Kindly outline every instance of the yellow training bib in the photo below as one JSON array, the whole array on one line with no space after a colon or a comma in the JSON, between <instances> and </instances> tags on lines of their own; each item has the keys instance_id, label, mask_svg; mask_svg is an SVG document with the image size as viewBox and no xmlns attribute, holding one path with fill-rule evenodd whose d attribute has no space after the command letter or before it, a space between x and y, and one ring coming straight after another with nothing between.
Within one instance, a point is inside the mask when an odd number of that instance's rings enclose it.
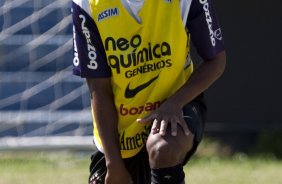
<instances>
[{"instance_id":1,"label":"yellow training bib","mask_svg":"<svg viewBox=\"0 0 282 184\"><path fill-rule=\"evenodd\" d=\"M144 4L139 13L140 23L135 20L119 0L91 0L90 3L92 17L96 24L100 34L107 57L107 61L112 73L112 81L115 104L118 114L118 127L121 151L123 158L131 157L137 154L145 144L150 131L150 127L136 122L136 119L145 117L151 113L159 107L163 101L173 94L187 81L193 70L193 66L187 58L189 53L189 37L186 32L182 21L179 0L145 0ZM94 139L98 148L102 150L102 146L96 126L94 121Z\"/></svg>"}]
</instances>

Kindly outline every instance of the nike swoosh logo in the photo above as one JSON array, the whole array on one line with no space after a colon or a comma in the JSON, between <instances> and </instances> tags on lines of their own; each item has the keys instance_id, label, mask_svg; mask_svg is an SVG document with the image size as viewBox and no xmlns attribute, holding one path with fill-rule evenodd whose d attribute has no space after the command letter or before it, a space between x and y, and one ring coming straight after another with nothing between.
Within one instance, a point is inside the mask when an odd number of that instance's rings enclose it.
<instances>
[{"instance_id":1,"label":"nike swoosh logo","mask_svg":"<svg viewBox=\"0 0 282 184\"><path fill-rule=\"evenodd\" d=\"M126 89L125 92L125 97L128 98L132 98L141 91L146 88L158 78L160 76L157 76L153 78L147 82L136 87L137 88L131 89L129 88L129 84L128 84Z\"/></svg>"}]
</instances>

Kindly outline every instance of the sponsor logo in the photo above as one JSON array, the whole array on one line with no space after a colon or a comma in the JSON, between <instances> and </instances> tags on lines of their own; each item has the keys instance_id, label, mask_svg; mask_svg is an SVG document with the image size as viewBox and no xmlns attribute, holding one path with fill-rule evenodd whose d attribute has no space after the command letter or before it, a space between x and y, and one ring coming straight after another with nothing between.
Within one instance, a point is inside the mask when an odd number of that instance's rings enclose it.
<instances>
[{"instance_id":1,"label":"sponsor logo","mask_svg":"<svg viewBox=\"0 0 282 184\"><path fill-rule=\"evenodd\" d=\"M164 102L162 101L157 101L155 102L147 102L146 104L134 107L125 107L125 105L123 104L121 104L119 109L119 113L121 116L134 115L138 115L143 113L144 112L150 112L155 110L160 107L160 105Z\"/></svg>"},{"instance_id":2,"label":"sponsor logo","mask_svg":"<svg viewBox=\"0 0 282 184\"><path fill-rule=\"evenodd\" d=\"M136 66L136 68L125 71L125 77L130 78L138 74L143 73L159 70L159 69L172 66L171 57L170 59L171 53L171 49L170 44L166 42L156 43L152 43L150 42L142 48L140 48L142 41L141 35L134 35L130 40L123 38L114 39L113 37L107 37L104 44L106 51L130 51L125 54L108 54L108 62L110 66L117 74L121 73L121 68L126 69L133 66ZM153 60L155 62L149 62Z\"/></svg>"},{"instance_id":3,"label":"sponsor logo","mask_svg":"<svg viewBox=\"0 0 282 184\"><path fill-rule=\"evenodd\" d=\"M73 62L74 66L78 66L80 62L79 60L77 46L76 39L76 35L75 28L73 25L73 44L74 48L73 53L74 57L73 58Z\"/></svg>"},{"instance_id":4,"label":"sponsor logo","mask_svg":"<svg viewBox=\"0 0 282 184\"><path fill-rule=\"evenodd\" d=\"M128 98L133 98L138 93L149 86L152 83L160 76L157 76L147 82L138 86L133 89L131 89L129 88L129 84L128 84L126 89L125 92L125 97Z\"/></svg>"},{"instance_id":5,"label":"sponsor logo","mask_svg":"<svg viewBox=\"0 0 282 184\"><path fill-rule=\"evenodd\" d=\"M212 25L213 21L212 18L210 14L209 7L210 6L207 0L199 0L199 1L203 6L204 12L205 10L206 21L208 25L209 32L212 46L215 46L216 45L216 41L214 36L214 32L212 27L214 26Z\"/></svg>"},{"instance_id":6,"label":"sponsor logo","mask_svg":"<svg viewBox=\"0 0 282 184\"><path fill-rule=\"evenodd\" d=\"M105 19L106 18L114 16L118 16L119 15L119 11L118 8L111 8L109 9L108 9L98 14L98 22Z\"/></svg>"},{"instance_id":7,"label":"sponsor logo","mask_svg":"<svg viewBox=\"0 0 282 184\"><path fill-rule=\"evenodd\" d=\"M222 40L222 32L220 28L218 28L218 29L214 31L214 37L219 40Z\"/></svg>"},{"instance_id":8,"label":"sponsor logo","mask_svg":"<svg viewBox=\"0 0 282 184\"><path fill-rule=\"evenodd\" d=\"M151 128L150 126L145 126L143 131L133 136L127 136L125 131L122 132L119 136L121 148L121 150L131 150L139 148L144 146L145 145L150 132Z\"/></svg>"},{"instance_id":9,"label":"sponsor logo","mask_svg":"<svg viewBox=\"0 0 282 184\"><path fill-rule=\"evenodd\" d=\"M80 14L79 17L82 21L81 24L81 28L87 42L87 46L88 52L89 63L87 65L88 68L94 70L96 70L98 68L98 64L96 60L97 57L96 50L91 41L91 37L90 32L86 25L86 17L82 14Z\"/></svg>"}]
</instances>

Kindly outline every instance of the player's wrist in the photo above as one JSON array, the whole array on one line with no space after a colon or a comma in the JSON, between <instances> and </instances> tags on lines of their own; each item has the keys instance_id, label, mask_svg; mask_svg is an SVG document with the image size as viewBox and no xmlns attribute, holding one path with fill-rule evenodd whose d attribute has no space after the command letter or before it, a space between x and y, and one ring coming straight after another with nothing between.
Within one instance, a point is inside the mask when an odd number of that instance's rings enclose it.
<instances>
[{"instance_id":1,"label":"player's wrist","mask_svg":"<svg viewBox=\"0 0 282 184\"><path fill-rule=\"evenodd\" d=\"M121 160L107 161L106 162L106 166L108 171L119 171L126 170L126 168L124 162L122 160L121 158Z\"/></svg>"},{"instance_id":2,"label":"player's wrist","mask_svg":"<svg viewBox=\"0 0 282 184\"><path fill-rule=\"evenodd\" d=\"M184 105L185 104L181 104L183 103L182 100L176 97L172 97L168 99L163 103L165 103L170 107L176 110L177 109L182 109Z\"/></svg>"},{"instance_id":3,"label":"player's wrist","mask_svg":"<svg viewBox=\"0 0 282 184\"><path fill-rule=\"evenodd\" d=\"M106 167L109 168L116 168L120 167L124 165L124 163L121 157L122 156L118 156L117 155L113 156L110 156L106 157Z\"/></svg>"}]
</instances>

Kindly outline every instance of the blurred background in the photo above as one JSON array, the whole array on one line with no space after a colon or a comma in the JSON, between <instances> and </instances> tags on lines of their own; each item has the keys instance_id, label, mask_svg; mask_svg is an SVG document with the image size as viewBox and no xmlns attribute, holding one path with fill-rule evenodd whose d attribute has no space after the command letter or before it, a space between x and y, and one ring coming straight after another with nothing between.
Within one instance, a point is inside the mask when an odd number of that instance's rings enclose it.
<instances>
[{"instance_id":1,"label":"blurred background","mask_svg":"<svg viewBox=\"0 0 282 184\"><path fill-rule=\"evenodd\" d=\"M222 141L230 145L233 149L249 153L252 151L257 152L269 152L281 158L282 154L282 115L282 82L282 51L282 37L280 36L282 32L282 16L280 10L282 1L274 0L267 1L257 0L231 0L227 1L221 0L214 0L223 31L227 53L227 65L225 73L216 84L207 91L207 98L209 109L208 122L207 131L209 135L220 137Z\"/></svg>"},{"instance_id":2,"label":"blurred background","mask_svg":"<svg viewBox=\"0 0 282 184\"><path fill-rule=\"evenodd\" d=\"M0 149L13 149L40 148L81 147L90 147L92 143L92 128L91 117L89 107L89 96L87 87L83 80L72 75L72 32L71 1L67 0L1 0L0 23L1 27L0 46Z\"/></svg>"},{"instance_id":3,"label":"blurred background","mask_svg":"<svg viewBox=\"0 0 282 184\"><path fill-rule=\"evenodd\" d=\"M0 151L28 151L57 150L94 151L92 140L92 128L88 88L82 79L72 75L72 33L71 0L0 0L0 141ZM282 76L282 17L280 9L282 5L282 1L274 0L267 1L253 0L246 1L242 0L214 0L215 7L223 30L227 53L227 66L224 74L206 93L208 105L208 119L203 147L200 148L199 155L210 145L217 145L212 148L212 154L232 156L238 153L249 156L256 155L268 155L276 159L282 158L282 148L281 144L282 136L282 88L281 84ZM201 62L200 58L193 52L194 61Z\"/></svg>"}]
</instances>

